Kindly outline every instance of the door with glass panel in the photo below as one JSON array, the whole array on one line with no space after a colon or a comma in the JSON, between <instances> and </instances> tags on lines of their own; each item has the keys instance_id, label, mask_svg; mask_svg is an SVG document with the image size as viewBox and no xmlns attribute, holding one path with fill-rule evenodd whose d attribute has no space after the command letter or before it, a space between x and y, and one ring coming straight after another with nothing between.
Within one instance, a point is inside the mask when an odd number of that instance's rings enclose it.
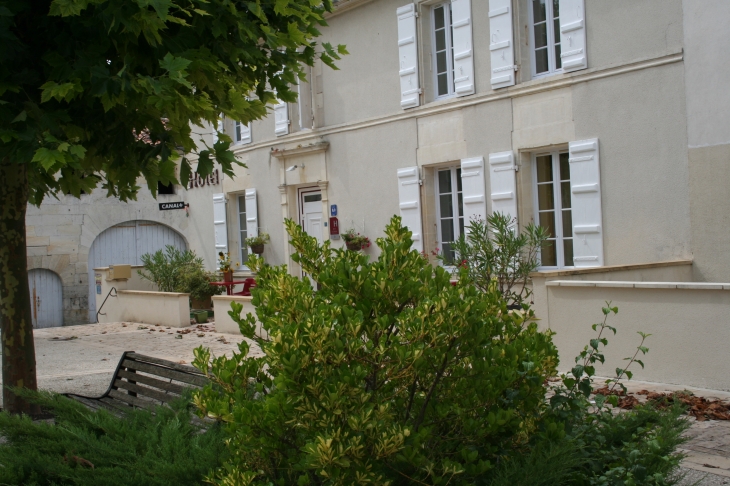
<instances>
[{"instance_id":1,"label":"door with glass panel","mask_svg":"<svg viewBox=\"0 0 730 486\"><path fill-rule=\"evenodd\" d=\"M444 258L444 264L451 265L456 257L452 243L464 233L464 218L461 173L461 169L457 167L441 169L436 170L436 182L435 187L436 191L437 213L438 247Z\"/></svg>"},{"instance_id":2,"label":"door with glass panel","mask_svg":"<svg viewBox=\"0 0 730 486\"><path fill-rule=\"evenodd\" d=\"M300 223L307 234L316 238L320 245L323 241L323 225L322 200L322 195L320 189L305 188L300 190L299 196L300 214Z\"/></svg>"},{"instance_id":3,"label":"door with glass panel","mask_svg":"<svg viewBox=\"0 0 730 486\"><path fill-rule=\"evenodd\" d=\"M248 268L246 264L249 254L249 249L246 240L248 236L247 231L246 204L245 194L243 193L237 196L238 203L237 208L238 213L239 231L240 251L239 255L241 264L244 268Z\"/></svg>"},{"instance_id":4,"label":"door with glass panel","mask_svg":"<svg viewBox=\"0 0 730 486\"><path fill-rule=\"evenodd\" d=\"M573 259L573 238L572 223L569 152L556 152L536 154L533 161L535 186L534 187L536 206L535 218L538 224L547 230L549 237L548 243L542 248L540 259L542 268L561 268L574 266Z\"/></svg>"}]
</instances>

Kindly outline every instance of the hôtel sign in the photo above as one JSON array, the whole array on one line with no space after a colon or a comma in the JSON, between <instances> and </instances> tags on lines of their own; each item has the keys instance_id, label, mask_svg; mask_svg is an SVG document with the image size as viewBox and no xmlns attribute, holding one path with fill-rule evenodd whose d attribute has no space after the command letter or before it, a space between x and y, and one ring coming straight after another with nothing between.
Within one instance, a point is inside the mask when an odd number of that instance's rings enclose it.
<instances>
[{"instance_id":1,"label":"h\u00f4tel sign","mask_svg":"<svg viewBox=\"0 0 730 486\"><path fill-rule=\"evenodd\" d=\"M198 173L192 173L189 178L188 189L197 188L201 188L207 185L211 186L220 184L219 170L215 169L211 174L204 178L202 178Z\"/></svg>"}]
</instances>

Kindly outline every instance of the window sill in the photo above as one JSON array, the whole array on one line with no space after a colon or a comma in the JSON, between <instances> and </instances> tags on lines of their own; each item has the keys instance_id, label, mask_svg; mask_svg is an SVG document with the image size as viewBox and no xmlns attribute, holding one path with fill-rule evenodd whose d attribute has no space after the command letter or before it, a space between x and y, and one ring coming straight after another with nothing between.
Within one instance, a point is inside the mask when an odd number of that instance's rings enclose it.
<instances>
[{"instance_id":1,"label":"window sill","mask_svg":"<svg viewBox=\"0 0 730 486\"><path fill-rule=\"evenodd\" d=\"M608 266L585 268L572 268L549 270L541 270L531 273L530 277L544 278L579 275L606 273L621 271L668 267L672 266L691 265L693 260L677 260L640 264L633 264Z\"/></svg>"}]
</instances>

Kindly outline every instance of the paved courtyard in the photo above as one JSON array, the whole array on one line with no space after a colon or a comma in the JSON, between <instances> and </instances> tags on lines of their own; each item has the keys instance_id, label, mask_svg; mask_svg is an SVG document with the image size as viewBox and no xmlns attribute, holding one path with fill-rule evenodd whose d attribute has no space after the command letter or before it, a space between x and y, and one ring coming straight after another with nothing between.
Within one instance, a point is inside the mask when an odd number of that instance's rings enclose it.
<instances>
[{"instance_id":1,"label":"paved courtyard","mask_svg":"<svg viewBox=\"0 0 730 486\"><path fill-rule=\"evenodd\" d=\"M134 323L108 323L43 329L34 331L37 359L39 388L59 392L68 392L91 396L100 395L106 391L119 359L123 351L132 351L189 365L194 358L193 349L201 345L209 347L213 355L233 354L243 337L215 332L215 323L181 329ZM684 445L686 479L682 486L698 485L703 486L730 485L730 421L709 421L699 422L691 418L692 426L688 433L690 441ZM646 389L653 391L677 391L683 387L637 382L632 382L629 387L630 392ZM730 393L698 389L690 389L695 395L730 400ZM252 344L252 353L261 353L256 346Z\"/></svg>"}]
</instances>

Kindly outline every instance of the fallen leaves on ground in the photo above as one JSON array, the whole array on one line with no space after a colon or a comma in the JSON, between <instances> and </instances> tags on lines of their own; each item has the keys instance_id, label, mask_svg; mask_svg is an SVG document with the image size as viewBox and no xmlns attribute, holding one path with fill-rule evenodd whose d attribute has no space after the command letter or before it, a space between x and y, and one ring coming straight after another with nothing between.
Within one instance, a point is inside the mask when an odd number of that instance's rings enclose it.
<instances>
[{"instance_id":1,"label":"fallen leaves on ground","mask_svg":"<svg viewBox=\"0 0 730 486\"><path fill-rule=\"evenodd\" d=\"M688 407L687 414L694 416L698 421L713 420L730 420L730 403L725 403L721 400L714 400L696 396L690 392L661 393L644 390L640 390L637 394L646 396L648 400L655 402L659 407L665 407L677 402L682 403Z\"/></svg>"},{"instance_id":2,"label":"fallen leaves on ground","mask_svg":"<svg viewBox=\"0 0 730 486\"><path fill-rule=\"evenodd\" d=\"M659 408L666 408L675 403L683 403L687 408L687 414L695 417L697 421L714 420L730 420L730 402L724 402L721 400L715 400L697 396L688 391L683 391L671 393L665 393L649 391L644 389L636 393L636 395L645 396L647 401L652 403ZM627 410L632 409L641 402L632 394L625 395L622 389L610 389L605 386L594 390L594 393L605 396L614 395L619 397L618 407Z\"/></svg>"}]
</instances>

